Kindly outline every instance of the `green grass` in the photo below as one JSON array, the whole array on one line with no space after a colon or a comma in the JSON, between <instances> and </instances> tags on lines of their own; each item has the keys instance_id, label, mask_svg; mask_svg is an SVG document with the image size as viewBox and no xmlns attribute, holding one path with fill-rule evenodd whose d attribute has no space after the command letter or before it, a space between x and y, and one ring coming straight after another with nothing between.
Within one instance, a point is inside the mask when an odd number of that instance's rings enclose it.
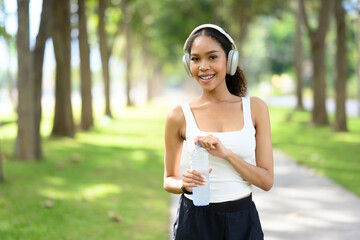
<instances>
[{"instance_id":1,"label":"green grass","mask_svg":"<svg viewBox=\"0 0 360 240\"><path fill-rule=\"evenodd\" d=\"M23 162L10 157L13 149L15 132L15 123L5 125L0 128L1 147L6 159L3 164L5 178L5 182L0 184L0 240L21 239L28 240L87 239L157 239L168 239L169 213L169 196L163 189L163 135L164 125L167 109L142 108L140 109L127 109L114 120L100 119L96 122L97 126L90 132L78 132L75 139L63 138L45 138L43 142L44 158L40 161ZM43 123L43 132L49 133L49 120ZM114 215L121 218L120 222L113 221L108 215ZM55 205L52 207L43 207L46 202Z\"/></svg>"},{"instance_id":2,"label":"green grass","mask_svg":"<svg viewBox=\"0 0 360 240\"><path fill-rule=\"evenodd\" d=\"M329 126L325 127L316 127L309 124L311 113L301 111L293 112L292 110L277 108L270 108L270 112L272 124L272 139L274 147L283 151L300 163L308 166L314 169L320 174L329 177L349 190L360 196L360 118L349 118L348 123L349 132L339 132L335 133Z\"/></svg>"},{"instance_id":3,"label":"green grass","mask_svg":"<svg viewBox=\"0 0 360 240\"><path fill-rule=\"evenodd\" d=\"M24 162L11 158L16 130L15 122L0 126L1 147L6 159L3 164L6 182L0 184L0 240L22 239L26 240L91 239L131 239L168 239L169 213L169 196L163 189L163 139L164 123L168 108L143 107L126 109L114 120L98 118L94 129L89 132L78 132L75 139L63 138L44 138L43 145L45 158L40 161ZM335 133L328 127L319 127L309 126L310 113L304 112L293 112L287 109L270 108L272 127L272 138L274 147L283 151L301 163L316 169L320 174L328 176L360 196L360 118L349 118L349 133ZM42 126L43 136L48 136L51 128L51 116L45 116ZM121 218L120 222L111 221L109 213ZM13 117L2 117L2 121L14 121ZM46 202L55 205L48 208L43 206Z\"/></svg>"}]
</instances>

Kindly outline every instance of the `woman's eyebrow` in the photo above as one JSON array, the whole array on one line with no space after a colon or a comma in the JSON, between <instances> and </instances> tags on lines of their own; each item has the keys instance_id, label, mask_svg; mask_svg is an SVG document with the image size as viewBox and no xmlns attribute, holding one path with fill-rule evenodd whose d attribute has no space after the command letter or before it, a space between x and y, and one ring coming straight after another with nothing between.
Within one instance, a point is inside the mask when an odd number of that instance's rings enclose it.
<instances>
[{"instance_id":1,"label":"woman's eyebrow","mask_svg":"<svg viewBox=\"0 0 360 240\"><path fill-rule=\"evenodd\" d=\"M207 52L206 53L206 54L210 54L215 53L220 51L216 50L212 50ZM200 54L196 53L191 53L191 56L197 56Z\"/></svg>"}]
</instances>

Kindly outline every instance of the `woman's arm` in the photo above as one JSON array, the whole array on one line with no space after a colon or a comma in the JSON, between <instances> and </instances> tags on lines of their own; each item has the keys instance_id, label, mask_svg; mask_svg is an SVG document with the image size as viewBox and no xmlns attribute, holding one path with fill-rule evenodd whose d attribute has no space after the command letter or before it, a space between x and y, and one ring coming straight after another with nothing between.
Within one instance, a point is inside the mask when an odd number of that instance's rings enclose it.
<instances>
[{"instance_id":1,"label":"woman's arm","mask_svg":"<svg viewBox=\"0 0 360 240\"><path fill-rule=\"evenodd\" d=\"M270 190L273 185L273 155L271 139L271 131L269 113L266 105L260 98L251 98L251 108L252 116L256 132L255 139L256 137L256 148L255 150L256 166L248 163L228 149L223 146L219 139L211 135L195 138L195 142L200 141L201 145L207 149L210 154L223 158L230 162L239 174L250 183L266 191Z\"/></svg>"},{"instance_id":2,"label":"woman's arm","mask_svg":"<svg viewBox=\"0 0 360 240\"><path fill-rule=\"evenodd\" d=\"M187 169L182 175L182 179L179 178L179 173L181 157L183 142L185 137L186 125L184 116L180 105L171 111L168 115L166 122L165 129L165 149L164 172L164 189L168 192L172 193L179 194L183 193L180 187L184 186L188 192L192 192L192 188L198 186L203 185L207 182L204 177L201 173L196 171L192 169Z\"/></svg>"},{"instance_id":3,"label":"woman's arm","mask_svg":"<svg viewBox=\"0 0 360 240\"><path fill-rule=\"evenodd\" d=\"M165 129L165 143L164 166L164 189L168 192L178 194L182 193L181 187L183 182L179 179L179 172L181 156L182 149L183 143L183 139L181 139L181 127L185 121L182 111L180 106L178 106L169 113L166 120Z\"/></svg>"},{"instance_id":4,"label":"woman's arm","mask_svg":"<svg viewBox=\"0 0 360 240\"><path fill-rule=\"evenodd\" d=\"M254 182L253 184L267 191L271 189L273 185L274 176L273 175L273 153L271 137L271 131L270 118L268 108L265 102L258 98L254 97L251 100L251 111L253 112L254 124L256 131L256 136L255 134L256 141L256 145L255 154L256 166L261 169L253 175L260 174L262 175L256 180L251 178L250 182ZM256 178L256 176L253 177Z\"/></svg>"}]
</instances>

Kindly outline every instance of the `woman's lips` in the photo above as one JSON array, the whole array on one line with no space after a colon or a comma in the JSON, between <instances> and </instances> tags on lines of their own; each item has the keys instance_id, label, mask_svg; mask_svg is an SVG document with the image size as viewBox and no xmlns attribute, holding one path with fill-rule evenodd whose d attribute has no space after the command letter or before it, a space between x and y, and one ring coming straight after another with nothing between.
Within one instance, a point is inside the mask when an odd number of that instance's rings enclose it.
<instances>
[{"instance_id":1,"label":"woman's lips","mask_svg":"<svg viewBox=\"0 0 360 240\"><path fill-rule=\"evenodd\" d=\"M216 74L211 74L213 75L207 75L199 76L200 80L204 83L206 83L210 82L214 79L215 75Z\"/></svg>"}]
</instances>

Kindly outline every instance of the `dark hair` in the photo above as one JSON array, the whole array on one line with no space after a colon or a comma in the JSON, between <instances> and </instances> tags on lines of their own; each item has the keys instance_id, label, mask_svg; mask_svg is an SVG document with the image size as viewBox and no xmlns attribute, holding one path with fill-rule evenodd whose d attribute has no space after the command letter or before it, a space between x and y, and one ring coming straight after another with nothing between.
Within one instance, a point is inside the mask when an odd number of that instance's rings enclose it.
<instances>
[{"instance_id":1,"label":"dark hair","mask_svg":"<svg viewBox=\"0 0 360 240\"><path fill-rule=\"evenodd\" d=\"M209 36L218 42L226 54L227 58L230 50L232 50L232 45L228 38L221 33L217 30L212 28L203 28L193 34L189 39L186 46L185 45L185 50L191 55L191 48L193 43L196 38L202 35ZM247 81L242 69L238 66L236 71L234 75L226 74L226 84L228 89L231 94L242 97L246 96L247 88Z\"/></svg>"}]
</instances>

